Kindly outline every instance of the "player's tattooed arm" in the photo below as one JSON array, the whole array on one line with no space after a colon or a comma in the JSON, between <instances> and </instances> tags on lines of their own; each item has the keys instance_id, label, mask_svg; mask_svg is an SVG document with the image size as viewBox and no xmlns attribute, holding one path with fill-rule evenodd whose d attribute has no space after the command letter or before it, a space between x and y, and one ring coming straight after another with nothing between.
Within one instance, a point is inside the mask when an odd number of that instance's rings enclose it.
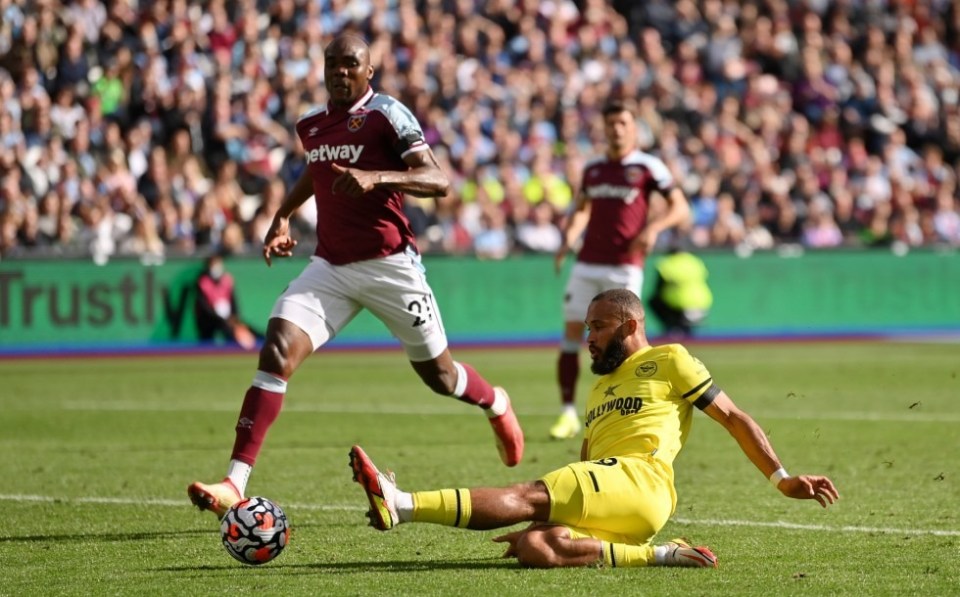
<instances>
[{"instance_id":1,"label":"player's tattooed arm","mask_svg":"<svg viewBox=\"0 0 960 597\"><path fill-rule=\"evenodd\" d=\"M333 191L354 196L359 196L376 188L386 188L422 197L442 197L449 191L450 182L430 148L422 151L411 152L403 159L410 169L403 171L366 171L353 168L347 168L334 163L331 167L339 174L333 185Z\"/></svg>"}]
</instances>

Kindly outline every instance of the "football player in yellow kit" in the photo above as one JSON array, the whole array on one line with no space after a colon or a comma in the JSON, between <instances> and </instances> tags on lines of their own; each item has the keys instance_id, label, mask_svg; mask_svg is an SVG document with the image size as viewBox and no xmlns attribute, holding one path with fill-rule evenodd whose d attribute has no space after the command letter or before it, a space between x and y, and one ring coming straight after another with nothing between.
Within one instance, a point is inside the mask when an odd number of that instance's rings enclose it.
<instances>
[{"instance_id":1,"label":"football player in yellow kit","mask_svg":"<svg viewBox=\"0 0 960 597\"><path fill-rule=\"evenodd\" d=\"M787 497L815 500L825 507L838 499L838 492L829 477L811 475L791 476L785 471L761 428L716 385L706 367L678 343L652 347L645 338L643 306L637 296L628 290L614 289L598 294L589 305L586 321L593 372L601 376L591 391L586 410L586 430L581 450L581 460L549 473L537 480L502 488L451 489L406 493L397 488L393 476L381 473L358 445L350 453L354 477L368 494L371 525L383 531L405 522L426 522L479 530L501 528L524 521L534 524L495 539L509 544L505 555L517 558L521 564L537 567L578 566L601 563L613 567L658 565L716 567L717 559L707 546L691 546L679 538L656 546L652 541L674 512L676 501L672 463L688 437L694 406L725 427L754 465Z\"/></svg>"}]
</instances>

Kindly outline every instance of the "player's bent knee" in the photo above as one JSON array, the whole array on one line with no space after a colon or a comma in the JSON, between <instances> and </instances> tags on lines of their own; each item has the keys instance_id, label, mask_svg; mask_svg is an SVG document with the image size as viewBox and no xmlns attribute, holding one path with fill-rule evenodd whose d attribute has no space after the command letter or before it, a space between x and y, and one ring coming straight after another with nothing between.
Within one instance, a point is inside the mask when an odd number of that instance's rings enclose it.
<instances>
[{"instance_id":1,"label":"player's bent knee","mask_svg":"<svg viewBox=\"0 0 960 597\"><path fill-rule=\"evenodd\" d=\"M289 370L287 355L284 344L268 340L263 345L260 351L258 369L264 371L285 377L289 377L288 368Z\"/></svg>"},{"instance_id":2,"label":"player's bent knee","mask_svg":"<svg viewBox=\"0 0 960 597\"><path fill-rule=\"evenodd\" d=\"M267 337L260 351L258 369L279 375L285 378L289 378L302 361L312 352L312 345L308 336L298 327L281 325L271 320Z\"/></svg>"}]
</instances>

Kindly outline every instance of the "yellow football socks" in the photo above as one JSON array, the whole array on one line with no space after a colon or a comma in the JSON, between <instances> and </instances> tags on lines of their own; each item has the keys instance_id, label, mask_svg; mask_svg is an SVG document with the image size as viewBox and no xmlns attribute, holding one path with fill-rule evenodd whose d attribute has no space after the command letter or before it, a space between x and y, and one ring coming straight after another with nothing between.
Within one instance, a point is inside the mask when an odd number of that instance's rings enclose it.
<instances>
[{"instance_id":1,"label":"yellow football socks","mask_svg":"<svg viewBox=\"0 0 960 597\"><path fill-rule=\"evenodd\" d=\"M412 518L412 522L425 522L449 526L464 528L468 526L472 511L470 493L468 489L443 489L445 490L417 492L412 493L414 506Z\"/></svg>"},{"instance_id":2,"label":"yellow football socks","mask_svg":"<svg viewBox=\"0 0 960 597\"><path fill-rule=\"evenodd\" d=\"M603 565L609 567L640 567L654 564L654 548L651 544L641 545L630 545L619 543L612 543L605 541L601 541L603 557Z\"/></svg>"}]
</instances>

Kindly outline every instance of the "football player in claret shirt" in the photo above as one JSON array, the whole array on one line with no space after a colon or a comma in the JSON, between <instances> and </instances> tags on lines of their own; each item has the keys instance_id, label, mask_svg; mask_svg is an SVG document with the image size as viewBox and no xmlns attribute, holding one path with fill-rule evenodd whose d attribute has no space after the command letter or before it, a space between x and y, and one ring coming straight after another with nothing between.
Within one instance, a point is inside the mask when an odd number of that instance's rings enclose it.
<instances>
[{"instance_id":1,"label":"football player in claret shirt","mask_svg":"<svg viewBox=\"0 0 960 597\"><path fill-rule=\"evenodd\" d=\"M278 299L272 311L254 379L244 398L236 427L236 437L225 480L218 483L192 483L187 491L192 503L219 516L245 495L247 481L269 428L279 414L289 378L307 357L343 329L363 309L369 309L400 340L415 371L432 390L479 407L486 415L494 431L499 455L506 466L515 466L523 455L524 437L505 390L493 386L469 365L455 361L448 349L446 334L407 219L402 212L404 192L420 196L443 196L450 184L424 139L420 125L408 109L392 97L376 93L369 84L374 72L367 44L358 37L346 34L335 39L324 49L327 104L303 115L295 124L308 167L279 207L264 240L263 256L269 266L273 257L291 257L296 241L291 238L289 218L312 195L317 207L317 248L310 262Z\"/></svg>"},{"instance_id":2,"label":"football player in claret shirt","mask_svg":"<svg viewBox=\"0 0 960 597\"><path fill-rule=\"evenodd\" d=\"M574 438L582 427L575 406L575 390L579 376L579 353L584 333L583 319L591 298L601 291L617 288L629 289L639 296L642 290L644 258L653 250L659 233L686 221L689 213L688 203L681 189L675 186L672 176L664 162L638 148L637 128L634 115L624 104L610 103L602 111L607 148L606 155L587 163L582 174L581 186L563 233L563 242L556 254L555 269L559 274L567 254L582 236L582 243L566 287L563 306L564 330L557 366L557 376L562 406L561 415L549 431L554 439ZM653 193L661 195L667 200L667 209L655 219L648 218Z\"/></svg>"},{"instance_id":3,"label":"football player in claret shirt","mask_svg":"<svg viewBox=\"0 0 960 597\"><path fill-rule=\"evenodd\" d=\"M537 480L501 488L447 489L409 493L399 490L393 477L382 474L359 446L351 448L350 462L355 480L362 486L368 498L370 523L379 530L388 530L402 523L424 522L483 531L531 521L531 526L494 539L508 545L505 557L516 557L522 565L534 567L555 567L599 564L611 567L654 566L716 567L718 561L709 548L676 539L656 545L651 542L676 509L673 462L689 435L694 408L699 409L727 430L747 457L785 497L815 500L825 508L839 498L836 488L828 477L811 475L791 476L785 471L762 429L719 388L704 365L679 344L650 346L644 333L644 311L639 298L627 289L615 289L601 293L589 304L586 321L593 372L600 375L589 396L580 460L542 476Z\"/></svg>"}]
</instances>

